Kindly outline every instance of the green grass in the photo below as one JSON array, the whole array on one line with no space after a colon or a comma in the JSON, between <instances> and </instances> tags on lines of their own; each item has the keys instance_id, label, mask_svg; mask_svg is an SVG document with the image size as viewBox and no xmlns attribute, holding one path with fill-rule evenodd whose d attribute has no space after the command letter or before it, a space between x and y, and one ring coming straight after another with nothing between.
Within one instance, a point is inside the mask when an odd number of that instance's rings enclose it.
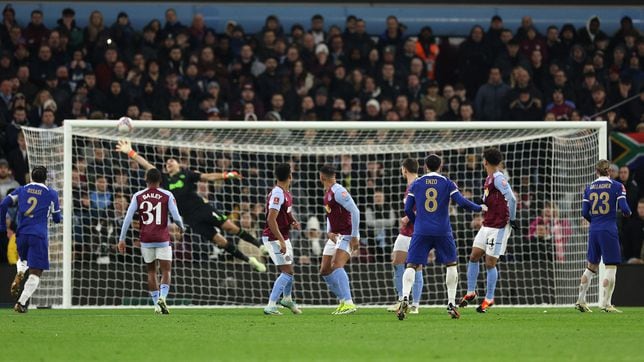
<instances>
[{"instance_id":1,"label":"green grass","mask_svg":"<svg viewBox=\"0 0 644 362\"><path fill-rule=\"evenodd\" d=\"M0 310L0 338L2 349L0 360L59 361L134 361L253 360L306 361L317 360L340 361L393 361L460 360L517 361L533 360L546 361L601 361L642 360L642 344L644 340L644 308L624 308L624 314L587 313L583 314L571 308L493 308L486 314L477 314L473 308L463 309L461 320L451 320L443 309L427 308L403 321L398 321L393 313L388 313L381 309L361 309L354 315L330 316L331 309L305 309L303 315L264 316L259 308L242 309L173 309L168 316L153 315L151 309L125 310L31 310L24 316L7 309Z\"/></svg>"}]
</instances>

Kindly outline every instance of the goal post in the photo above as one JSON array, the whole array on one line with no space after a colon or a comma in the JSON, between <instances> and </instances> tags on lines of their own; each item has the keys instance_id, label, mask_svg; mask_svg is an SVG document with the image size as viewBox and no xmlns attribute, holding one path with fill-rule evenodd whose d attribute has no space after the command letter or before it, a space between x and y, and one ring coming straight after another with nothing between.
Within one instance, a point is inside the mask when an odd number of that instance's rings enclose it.
<instances>
[{"instance_id":1,"label":"goal post","mask_svg":"<svg viewBox=\"0 0 644 362\"><path fill-rule=\"evenodd\" d=\"M402 193L406 185L399 172L400 161L407 156L420 160L430 152L441 153L445 164L443 173L455 180L465 195L479 201L485 176L480 158L485 147L498 146L504 154L506 172L519 201L518 216L522 225L521 234L510 237L508 254L501 260L497 302L506 305L574 304L579 275L584 268L587 230L579 212L584 185L593 180L596 160L607 157L607 128L604 122L359 122L133 121L133 131L127 135L136 150L160 169L166 157L176 157L184 167L205 173L235 168L245 176L241 182L199 184L199 195L258 237L263 227L263 203L272 183L272 169L277 162L291 162L294 168L293 198L295 212L304 230L291 233L296 255L295 298L305 305L326 305L334 303L319 276L319 247L325 240L315 230L324 231L324 209L319 209L323 195L316 171L324 163L335 163L339 182L344 183L355 198L362 214L361 231L364 252L353 258L348 271L357 304L384 305L395 299L389 254L397 233L398 220L402 215ZM52 270L43 276L44 287L33 297L36 305L69 307L139 305L148 303L141 255L118 256L113 249L121 227L115 219L122 202L143 185L140 171L133 170L125 156L113 150L117 141L125 136L117 131L117 120L66 120L63 128L52 130L24 128L31 167L48 166L52 186L62 191L63 226L51 229ZM221 251L188 231L186 241L177 243L170 300L183 305L255 305L265 303L276 269L270 265L268 273L259 274L243 264L231 260ZM453 207L450 212L459 255L459 295L465 288L465 261L481 218ZM430 263L426 270L423 304L445 304L444 268ZM246 253L260 257L258 250L234 236L223 233ZM596 288L589 293L591 300L599 298ZM110 210L91 209L108 203ZM485 284L479 278L479 290Z\"/></svg>"}]
</instances>

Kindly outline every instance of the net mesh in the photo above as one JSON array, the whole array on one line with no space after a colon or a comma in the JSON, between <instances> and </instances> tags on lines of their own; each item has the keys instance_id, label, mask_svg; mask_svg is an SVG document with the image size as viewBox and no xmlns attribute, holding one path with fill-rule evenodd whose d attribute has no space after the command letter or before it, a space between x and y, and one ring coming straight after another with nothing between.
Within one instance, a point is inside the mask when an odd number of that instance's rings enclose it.
<instances>
[{"instance_id":1,"label":"net mesh","mask_svg":"<svg viewBox=\"0 0 644 362\"><path fill-rule=\"evenodd\" d=\"M295 215L303 227L303 231L292 231L290 237L295 250L296 272L293 296L302 304L326 305L335 303L318 273L324 239L320 230L325 230L322 188L316 172L323 163L333 163L339 171L338 179L351 193L361 211L362 252L347 266L355 301L363 305L381 305L396 299L390 257L403 207L402 199L406 184L400 173L400 161L408 157L422 159L430 152L440 153L444 161L443 173L455 181L465 196L480 201L485 173L481 164L482 150L490 146L498 146L505 156L504 170L518 198L518 218L523 229L511 236L506 256L502 258L496 303L509 305L573 303L576 297L579 276L584 267L587 229L580 216L582 187L593 179L594 165L598 158L598 131L589 129L465 129L459 130L419 129L343 130L318 128L281 130L275 129L253 129L252 123L241 129L216 129L217 123L204 122L203 127L191 129L135 127L129 136L135 150L161 170L167 158L174 157L186 168L205 173L239 170L244 180L198 184L199 195L233 222L258 238L264 225L264 200L273 185L272 170L278 162L290 162L294 171L292 189ZM85 306L148 304L145 268L137 246L124 257L114 251L121 223L132 194L144 187L143 170L125 155L114 151L115 143L122 138L115 126L99 128L73 127L73 191L71 196L63 194L63 131L25 130L31 167L45 164L51 172L50 183L61 192L64 201L73 202L72 305ZM225 238L236 243L245 254L260 258L270 265L267 273L256 273L249 265L234 259L189 229L182 240L175 241L171 300L174 305L253 305L265 303L277 270L253 245L224 232ZM34 302L39 305L57 305L62 303L62 227L51 228L51 248L52 270L46 274ZM465 265L472 241L481 223L481 216L453 207L451 211L452 224L458 248L460 277L459 294L466 289ZM445 303L444 268L431 262L426 269L422 304L440 305ZM137 239L135 228L130 231L129 245ZM483 275L479 281L479 291L484 292ZM590 300L596 299L596 289L589 292Z\"/></svg>"}]
</instances>

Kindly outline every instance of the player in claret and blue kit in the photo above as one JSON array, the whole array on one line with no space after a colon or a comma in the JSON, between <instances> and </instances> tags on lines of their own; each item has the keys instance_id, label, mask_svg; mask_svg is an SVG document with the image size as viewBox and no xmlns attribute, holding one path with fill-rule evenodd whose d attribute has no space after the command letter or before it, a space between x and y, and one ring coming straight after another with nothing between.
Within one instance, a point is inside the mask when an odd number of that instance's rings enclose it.
<instances>
[{"instance_id":1,"label":"player in claret and blue kit","mask_svg":"<svg viewBox=\"0 0 644 362\"><path fill-rule=\"evenodd\" d=\"M483 164L488 175L485 180L483 200L488 209L484 216L483 225L475 237L467 269L467 292L460 302L460 307L464 307L476 299L476 287L479 270L479 261L485 254L485 262L487 273L486 295L483 301L476 309L478 313L485 313L494 303L494 295L498 277L498 272L496 265L500 256L505 254L508 240L512 229L519 229L516 220L516 198L507 180L499 168L502 161L502 154L497 148L488 148L483 155Z\"/></svg>"},{"instance_id":2,"label":"player in claret and blue kit","mask_svg":"<svg viewBox=\"0 0 644 362\"><path fill-rule=\"evenodd\" d=\"M17 222L18 226L16 236L18 253L21 260L26 261L29 268L29 277L25 283L24 289L13 309L18 313L27 313L27 302L38 287L43 271L49 269L48 249L49 245L48 236L48 220L51 214L54 223L60 223L61 221L58 193L44 184L47 179L47 168L40 166L33 169L31 176L32 182L15 190L0 203L0 232L6 233L6 216L8 208L13 205L17 204Z\"/></svg>"},{"instance_id":3,"label":"player in claret and blue kit","mask_svg":"<svg viewBox=\"0 0 644 362\"><path fill-rule=\"evenodd\" d=\"M324 165L320 170L320 179L325 191L323 203L327 214L327 232L328 240L324 247L320 273L331 291L336 295L340 302L338 307L332 314L349 314L358 311L352 300L349 279L344 267L351 257L352 253L359 250L359 234L360 212L351 196L345 188L336 182L335 169L330 165Z\"/></svg>"},{"instance_id":4,"label":"player in claret and blue kit","mask_svg":"<svg viewBox=\"0 0 644 362\"><path fill-rule=\"evenodd\" d=\"M300 225L292 215L292 197L289 190L292 179L291 166L287 163L281 163L275 169L274 174L277 182L275 186L267 196L266 207L266 224L262 235L262 241L266 247L273 262L279 269L281 273L275 281L269 297L268 305L264 310L264 314L271 315L282 315L277 306L279 297L283 294L283 298L279 301L280 305L290 309L295 314L301 314L300 310L292 299L292 290L294 270L293 265L293 249L289 237L290 228L300 229Z\"/></svg>"},{"instance_id":5,"label":"player in claret and blue kit","mask_svg":"<svg viewBox=\"0 0 644 362\"><path fill-rule=\"evenodd\" d=\"M455 303L458 279L456 246L449 218L449 208L450 200L454 200L460 207L476 212L485 211L485 206L472 203L461 195L455 183L439 173L442 165L442 160L437 154L431 154L425 160L425 166L427 173L413 182L409 189L405 204L405 213L414 227L407 258L407 266L403 275L403 290L399 308L396 312L398 319L403 320L409 311L409 302L408 297L415 282L416 274L427 262L430 250L435 249L437 262L446 266L446 280L448 299L447 313L454 319L461 317Z\"/></svg>"},{"instance_id":6,"label":"player in claret and blue kit","mask_svg":"<svg viewBox=\"0 0 644 362\"><path fill-rule=\"evenodd\" d=\"M169 314L166 301L170 286L172 251L170 244L170 234L168 226L169 214L183 233L185 228L174 197L172 193L161 188L162 176L160 171L154 168L147 170L145 178L148 187L134 194L126 214L122 227L117 248L124 255L126 245L125 240L128 230L136 212L140 227L141 254L147 267L148 281L148 289L154 305L156 313ZM158 284L157 272L157 260L162 274L160 287Z\"/></svg>"},{"instance_id":7,"label":"player in claret and blue kit","mask_svg":"<svg viewBox=\"0 0 644 362\"><path fill-rule=\"evenodd\" d=\"M586 294L593 276L597 273L599 264L602 258L606 268L605 278L601 282L604 287L600 309L605 312L622 313L612 305L611 300L615 285L617 265L621 262L620 246L616 222L617 206L621 209L623 215L628 217L632 214L626 199L626 189L620 182L613 180L609 177L610 161L600 160L596 167L598 178L587 187L584 193L582 205L582 214L585 219L590 222L587 258L588 266L582 275L579 290L579 296L574 308L582 312L591 312L586 301Z\"/></svg>"}]
</instances>

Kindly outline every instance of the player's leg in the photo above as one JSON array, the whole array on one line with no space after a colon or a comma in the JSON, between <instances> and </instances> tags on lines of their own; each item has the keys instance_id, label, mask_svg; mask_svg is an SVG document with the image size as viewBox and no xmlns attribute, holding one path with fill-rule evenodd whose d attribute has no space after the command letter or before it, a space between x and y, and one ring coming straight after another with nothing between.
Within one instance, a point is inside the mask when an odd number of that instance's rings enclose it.
<instances>
[{"instance_id":1,"label":"player's leg","mask_svg":"<svg viewBox=\"0 0 644 362\"><path fill-rule=\"evenodd\" d=\"M587 258L588 264L580 279L579 292L578 298L575 304L575 308L581 312L592 312L592 311L587 304L586 299L586 295L593 278L597 273L599 264L601 259L601 250L597 236L594 232L589 235Z\"/></svg>"},{"instance_id":2,"label":"player's leg","mask_svg":"<svg viewBox=\"0 0 644 362\"><path fill-rule=\"evenodd\" d=\"M23 243L28 243L26 257L27 263L30 267L29 276L26 281L22 292L14 308L15 312L24 313L27 311L26 305L29 300L38 287L43 271L49 269L48 248L47 240L37 237L27 235L21 238Z\"/></svg>"},{"instance_id":3,"label":"player's leg","mask_svg":"<svg viewBox=\"0 0 644 362\"><path fill-rule=\"evenodd\" d=\"M454 319L460 318L460 314L456 305L456 291L458 282L457 255L456 244L453 236L449 235L450 236L439 237L435 237L434 248L437 263L445 265L446 269L445 281L446 285L448 298L447 309L448 314Z\"/></svg>"},{"instance_id":4,"label":"player's leg","mask_svg":"<svg viewBox=\"0 0 644 362\"><path fill-rule=\"evenodd\" d=\"M229 220L225 215L225 219L218 219L220 222L220 228L227 232L237 236L242 239L258 247L263 249L262 246L263 246L262 242L242 228Z\"/></svg>"},{"instance_id":5,"label":"player's leg","mask_svg":"<svg viewBox=\"0 0 644 362\"><path fill-rule=\"evenodd\" d=\"M18 298L21 293L22 289L22 284L24 280L26 271L28 270L27 258L28 252L28 242L21 241L22 238L16 238L17 249L19 257L19 259L16 264L16 274L12 283L10 290L12 297Z\"/></svg>"},{"instance_id":6,"label":"player's leg","mask_svg":"<svg viewBox=\"0 0 644 362\"><path fill-rule=\"evenodd\" d=\"M161 272L161 283L159 287L159 297L158 304L163 314L169 314L167 303L167 298L170 289L171 275L172 254L172 250L170 246L162 248L156 248L156 258L158 261Z\"/></svg>"},{"instance_id":7,"label":"player's leg","mask_svg":"<svg viewBox=\"0 0 644 362\"><path fill-rule=\"evenodd\" d=\"M484 256L489 228L485 227L481 227L474 240L471 252L467 266L467 292L461 299L459 303L459 307L465 307L476 299L476 289L477 281L480 269L479 264L480 259Z\"/></svg>"},{"instance_id":8,"label":"player's leg","mask_svg":"<svg viewBox=\"0 0 644 362\"><path fill-rule=\"evenodd\" d=\"M293 302L291 293L294 273L293 262L293 252L290 240L286 240L286 252L281 254L278 240L269 241L267 237L263 237L262 240L267 249L272 260L280 271L280 275L276 279L270 294L267 307L264 310L264 314L271 315L281 315L277 307L278 303L288 308L295 314L300 314L301 312L295 303ZM285 296L280 300L281 295Z\"/></svg>"},{"instance_id":9,"label":"player's leg","mask_svg":"<svg viewBox=\"0 0 644 362\"><path fill-rule=\"evenodd\" d=\"M338 240L336 243L336 252L333 258L331 275L336 275L336 279L338 282L338 289L342 296L341 299L344 301L338 310L338 314L347 314L354 313L357 309L352 300L349 277L344 267L351 257L351 252L350 243L351 237L346 235L338 236Z\"/></svg>"},{"instance_id":10,"label":"player's leg","mask_svg":"<svg viewBox=\"0 0 644 362\"><path fill-rule=\"evenodd\" d=\"M405 262L407 257L407 253L409 246L409 242L411 238L399 234L396 239L394 245L392 255L392 263L394 271L394 284L398 299L399 301L402 297L402 280L405 268ZM388 308L388 311L395 312L398 308L398 302L392 306Z\"/></svg>"},{"instance_id":11,"label":"player's leg","mask_svg":"<svg viewBox=\"0 0 644 362\"><path fill-rule=\"evenodd\" d=\"M326 283L329 289L337 298L340 302L340 304L336 310L332 313L334 314L339 311L343 304L342 294L339 288L339 282L337 279L337 274L332 274L333 270L333 259L336 253L336 244L328 239L323 250L321 263L320 266L320 274Z\"/></svg>"},{"instance_id":12,"label":"player's leg","mask_svg":"<svg viewBox=\"0 0 644 362\"><path fill-rule=\"evenodd\" d=\"M508 240L511 232L511 228L508 223L504 228L497 229L495 234L491 237L488 237L485 261L487 275L486 292L486 296L477 309L477 312L483 313L494 304L494 296L499 274L497 267L497 263L501 255L504 255Z\"/></svg>"},{"instance_id":13,"label":"player's leg","mask_svg":"<svg viewBox=\"0 0 644 362\"><path fill-rule=\"evenodd\" d=\"M254 257L249 257L242 253L233 242L228 240L221 235L213 229L214 234L211 239L214 244L223 249L238 259L245 261L251 265L256 271L261 272L266 272L266 266Z\"/></svg>"},{"instance_id":14,"label":"player's leg","mask_svg":"<svg viewBox=\"0 0 644 362\"><path fill-rule=\"evenodd\" d=\"M400 304L396 314L399 320L403 320L410 311L409 295L416 280L417 274L427 262L429 252L433 247L430 240L426 240L426 237L414 235L411 239L406 262L406 268L403 274L403 296L399 299Z\"/></svg>"},{"instance_id":15,"label":"player's leg","mask_svg":"<svg viewBox=\"0 0 644 362\"><path fill-rule=\"evenodd\" d=\"M602 281L603 288L603 305L600 306L601 310L605 312L621 313L621 311L615 308L612 304L612 295L615 287L617 266L621 261L621 257L620 246L618 237L615 233L607 232L602 232L600 243L603 261L606 269L604 277Z\"/></svg>"}]
</instances>

